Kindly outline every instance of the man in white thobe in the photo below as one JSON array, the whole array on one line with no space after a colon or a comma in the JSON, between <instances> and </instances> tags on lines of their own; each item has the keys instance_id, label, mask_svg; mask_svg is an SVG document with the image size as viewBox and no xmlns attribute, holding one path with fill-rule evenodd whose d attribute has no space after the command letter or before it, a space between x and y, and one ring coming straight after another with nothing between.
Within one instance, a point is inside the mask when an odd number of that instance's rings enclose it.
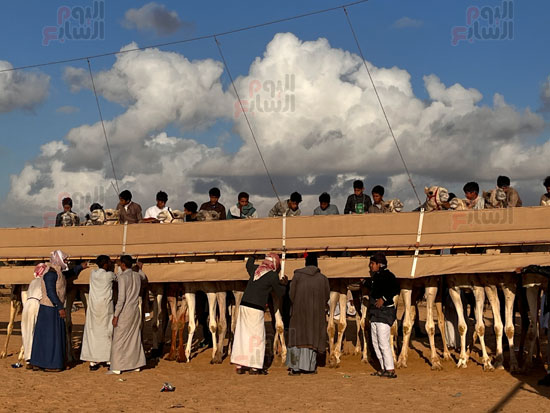
<instances>
[{"instance_id":1,"label":"man in white thobe","mask_svg":"<svg viewBox=\"0 0 550 413\"><path fill-rule=\"evenodd\" d=\"M131 257L127 255L123 255L120 259L120 265L122 273L117 276L118 288L118 298L112 322L114 327L113 334L113 339L111 349L111 361L110 374L119 374L123 371L139 371L146 363L144 351L141 338L141 315L139 303L140 290L142 281L146 279L145 274L141 271L142 263L137 263L139 271L135 272L132 268L133 261Z\"/></svg>"},{"instance_id":2,"label":"man in white thobe","mask_svg":"<svg viewBox=\"0 0 550 413\"><path fill-rule=\"evenodd\" d=\"M90 276L88 307L86 313L86 319L82 343L81 360L90 362L89 369L93 371L100 369L100 363L110 363L111 346L113 331L112 318L114 313L113 302L113 292L112 288L115 277L113 272L114 264L108 256L104 255L100 255L96 261L98 269L93 270Z\"/></svg>"}]
</instances>

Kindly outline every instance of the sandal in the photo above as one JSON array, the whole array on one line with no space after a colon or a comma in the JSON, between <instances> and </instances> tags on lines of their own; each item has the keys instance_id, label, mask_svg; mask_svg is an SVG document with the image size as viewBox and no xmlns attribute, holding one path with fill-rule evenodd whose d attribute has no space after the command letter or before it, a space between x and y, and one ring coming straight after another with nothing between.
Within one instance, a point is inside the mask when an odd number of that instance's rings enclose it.
<instances>
[{"instance_id":1,"label":"sandal","mask_svg":"<svg viewBox=\"0 0 550 413\"><path fill-rule=\"evenodd\" d=\"M236 368L236 374L241 375L246 373L246 370L243 368Z\"/></svg>"},{"instance_id":2,"label":"sandal","mask_svg":"<svg viewBox=\"0 0 550 413\"><path fill-rule=\"evenodd\" d=\"M249 375L267 375L267 371L263 369L254 369L254 368L249 371Z\"/></svg>"},{"instance_id":3,"label":"sandal","mask_svg":"<svg viewBox=\"0 0 550 413\"><path fill-rule=\"evenodd\" d=\"M371 376L375 376L379 377L383 376L383 375L385 372L385 370L379 370L381 371L376 371L372 373L371 372Z\"/></svg>"},{"instance_id":4,"label":"sandal","mask_svg":"<svg viewBox=\"0 0 550 413\"><path fill-rule=\"evenodd\" d=\"M298 370L291 370L293 369L289 370L288 375L291 376L296 376L301 375L301 372Z\"/></svg>"},{"instance_id":5,"label":"sandal","mask_svg":"<svg viewBox=\"0 0 550 413\"><path fill-rule=\"evenodd\" d=\"M381 377L392 378L397 378L395 371L384 371L381 375Z\"/></svg>"}]
</instances>

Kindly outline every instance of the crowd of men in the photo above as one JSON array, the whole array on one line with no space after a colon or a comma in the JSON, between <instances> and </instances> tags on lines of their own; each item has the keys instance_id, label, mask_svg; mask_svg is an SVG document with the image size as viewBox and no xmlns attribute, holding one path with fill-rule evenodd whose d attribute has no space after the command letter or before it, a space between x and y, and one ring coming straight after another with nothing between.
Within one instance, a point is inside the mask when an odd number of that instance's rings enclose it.
<instances>
[{"instance_id":1,"label":"crowd of men","mask_svg":"<svg viewBox=\"0 0 550 413\"><path fill-rule=\"evenodd\" d=\"M281 296L288 292L293 306L290 323L293 333L289 340L287 363L290 375L315 373L317 356L325 351L326 335L325 308L329 295L328 279L320 272L315 255L306 256L305 268L296 270L289 290L287 276L279 276L281 259L277 254L267 254L260 265L256 265L253 258L247 260L246 267L249 277L238 314L231 358L238 374L267 374L264 363L265 339L264 311L271 293ZM141 315L139 307L139 293L142 282L146 277L138 263L134 263L130 256L121 256L118 262L119 270L115 276L113 260L101 254L96 260L97 268L91 273L89 302L82 344L81 359L89 362L91 371L99 369L102 364L108 365L110 374L140 370L146 363L141 336ZM87 262L68 270L66 254L58 250L52 253L50 262L38 264L35 270L35 279L29 288L29 301L25 306L22 326L25 357L29 366L36 370L59 371L65 368L66 336L64 325L66 277L78 275ZM396 378L390 342L390 327L397 317L393 299L400 291L395 276L388 270L386 256L378 251L370 259L369 311L372 343L381 367L373 376ZM195 202L184 203L185 222L197 221L201 211L213 213L219 220L257 218L258 214L245 191L240 193L236 204L227 209L219 202L221 194L217 187L209 191L210 200L199 207ZM167 194L162 191L157 193L155 205L147 209L143 216L141 206L133 201L129 190L120 192L118 209L120 223L156 222L163 211L169 211ZM354 192L347 199L343 214L382 213L390 212L384 200L384 188L378 184L371 191L372 198L364 192L364 183L358 180L353 183ZM269 212L270 217L300 215L301 194L294 192L289 199L276 203ZM516 190L510 186L510 178L500 175L497 180L497 189L501 190L503 207L522 207L522 201ZM479 185L475 182L467 182L463 188L465 197L462 201L466 208L476 210L485 208L486 198L480 195ZM332 204L329 193L319 195L319 206L313 211L314 215L339 215L339 208ZM72 201L68 198L63 200L64 211L59 214L56 225L67 226L66 214L72 214ZM542 182L547 192L541 196L541 206L550 204L550 176ZM449 198L442 207L448 210L455 195L449 193ZM118 289L117 299L114 305L113 285L116 281ZM550 267L542 267L541 271L550 276ZM543 384L550 384L550 374L543 380ZM102 206L93 204L91 211Z\"/></svg>"},{"instance_id":2,"label":"crowd of men","mask_svg":"<svg viewBox=\"0 0 550 413\"><path fill-rule=\"evenodd\" d=\"M245 192L239 192L236 203L227 210L224 205L219 202L221 195L219 188L214 187L209 190L209 201L205 202L199 207L197 203L193 201L185 202L183 211L186 223L201 220L201 213L208 213L220 220L258 218L258 212L250 200L249 194ZM142 206L132 200L132 193L128 190L124 190L119 195L119 202L116 208L118 212L118 222L123 223L155 222L163 211L170 212L167 192L159 191L156 196L156 204L148 208L143 216ZM371 191L371 196L365 193L365 187L363 181L357 179L353 184L353 193L349 195L343 210L343 214L384 213L392 212L384 198L385 190L381 185L374 186ZM302 214L300 207L302 200L301 193L293 192L288 199L276 203L269 212L268 217L289 216L298 216ZM485 209L487 200L482 196L478 182L467 182L463 188L465 199L462 200L466 208L476 210ZM507 207L522 207L522 201L518 193L511 185L510 177L499 176L497 180L497 188L506 196L502 204ZM78 214L72 211L73 202L71 198L62 199L63 211L56 216L56 226L77 226L81 224ZM319 206L313 210L313 215L340 215L339 207L331 203L331 195L324 191L319 197ZM546 191L541 197L539 205L550 205L550 175L542 182ZM448 201L441 206L446 209L450 209L451 201L458 196L450 192ZM95 203L90 206L90 213L104 208L99 204ZM89 213L86 222L92 224Z\"/></svg>"}]
</instances>

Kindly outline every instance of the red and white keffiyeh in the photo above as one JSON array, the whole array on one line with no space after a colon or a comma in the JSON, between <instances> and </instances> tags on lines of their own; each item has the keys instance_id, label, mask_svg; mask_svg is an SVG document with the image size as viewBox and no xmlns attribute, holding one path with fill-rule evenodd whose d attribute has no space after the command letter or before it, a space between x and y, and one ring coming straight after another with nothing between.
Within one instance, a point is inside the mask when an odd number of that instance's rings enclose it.
<instances>
[{"instance_id":1,"label":"red and white keffiyeh","mask_svg":"<svg viewBox=\"0 0 550 413\"><path fill-rule=\"evenodd\" d=\"M256 270L254 274L254 281L256 281L269 271L273 271L277 272L281 266L281 262L280 258L277 254L273 253L268 253L262 262Z\"/></svg>"}]
</instances>

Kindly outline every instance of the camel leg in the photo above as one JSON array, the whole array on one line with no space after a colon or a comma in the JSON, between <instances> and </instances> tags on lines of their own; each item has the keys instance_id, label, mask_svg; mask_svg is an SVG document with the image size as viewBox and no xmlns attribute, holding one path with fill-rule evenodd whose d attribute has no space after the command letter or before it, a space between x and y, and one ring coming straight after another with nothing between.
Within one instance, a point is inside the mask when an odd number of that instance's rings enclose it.
<instances>
[{"instance_id":1,"label":"camel leg","mask_svg":"<svg viewBox=\"0 0 550 413\"><path fill-rule=\"evenodd\" d=\"M165 360L171 361L176 360L177 356L177 340L178 326L177 303L177 297L167 296L167 303L170 310L171 334L171 344L169 353ZM158 314L157 310L153 309L155 313ZM152 325L155 326L155 321ZM154 336L156 335L154 332Z\"/></svg>"},{"instance_id":2,"label":"camel leg","mask_svg":"<svg viewBox=\"0 0 550 413\"><path fill-rule=\"evenodd\" d=\"M187 311L187 303L185 299L182 299L180 309L179 307L177 315L178 335L179 342L178 345L178 351L177 360L179 363L187 361L184 344L183 335L185 324L185 319Z\"/></svg>"},{"instance_id":3,"label":"camel leg","mask_svg":"<svg viewBox=\"0 0 550 413\"><path fill-rule=\"evenodd\" d=\"M190 358L194 333L196 329L196 297L195 293L185 293L185 299L187 303L188 307L189 314L188 331L188 336L186 350L185 355L188 363L190 362Z\"/></svg>"},{"instance_id":4,"label":"camel leg","mask_svg":"<svg viewBox=\"0 0 550 413\"><path fill-rule=\"evenodd\" d=\"M512 281L503 285L502 287L505 299L505 332L509 346L510 368L510 372L513 373L519 371L519 367L516 356L514 346L514 337L515 331L514 320L515 316L514 309L514 305L516 294L516 283Z\"/></svg>"},{"instance_id":5,"label":"camel leg","mask_svg":"<svg viewBox=\"0 0 550 413\"><path fill-rule=\"evenodd\" d=\"M401 351L398 360L397 364L397 368L407 368L408 353L409 343L413 325L413 321L414 319L412 315L414 312L413 308L411 304L412 290L412 285L408 285L401 289L401 295L404 305L404 312L402 324L403 326L403 339Z\"/></svg>"},{"instance_id":6,"label":"camel leg","mask_svg":"<svg viewBox=\"0 0 550 413\"><path fill-rule=\"evenodd\" d=\"M496 285L485 286L485 292L490 303L492 309L494 324L494 328L496 340L496 352L495 363L494 367L497 369L503 369L503 351L502 347L503 325L500 313L500 301L498 297L498 291Z\"/></svg>"},{"instance_id":7,"label":"camel leg","mask_svg":"<svg viewBox=\"0 0 550 413\"><path fill-rule=\"evenodd\" d=\"M274 308L275 318L275 335L273 347L274 351L278 347L278 343L280 344L281 356L282 363L285 363L286 359L287 350L286 345L284 334L284 323L282 317L281 311L282 305L282 298L272 294Z\"/></svg>"},{"instance_id":8,"label":"camel leg","mask_svg":"<svg viewBox=\"0 0 550 413\"><path fill-rule=\"evenodd\" d=\"M354 351L354 355L361 354L361 295L360 291L351 292L353 300L353 304L356 311L355 319L356 323L356 342Z\"/></svg>"},{"instance_id":9,"label":"camel leg","mask_svg":"<svg viewBox=\"0 0 550 413\"><path fill-rule=\"evenodd\" d=\"M72 343L72 331L73 327L72 320L72 309L74 302L76 299L77 288L74 286L66 290L66 300L65 304L66 314L65 322L66 326L66 356L68 363L76 360Z\"/></svg>"},{"instance_id":10,"label":"camel leg","mask_svg":"<svg viewBox=\"0 0 550 413\"><path fill-rule=\"evenodd\" d=\"M347 327L347 316L346 312L347 308L347 294L340 294L339 301L340 311L340 315L338 325L338 336L334 352L335 361L337 366L339 366L342 352L342 346L345 336L345 331Z\"/></svg>"},{"instance_id":11,"label":"camel leg","mask_svg":"<svg viewBox=\"0 0 550 413\"><path fill-rule=\"evenodd\" d=\"M0 354L0 358L6 358L8 353L8 346L11 335L12 335L15 318L21 307L20 301L13 298L10 302L10 316L8 325L7 330L7 334L4 349Z\"/></svg>"},{"instance_id":12,"label":"camel leg","mask_svg":"<svg viewBox=\"0 0 550 413\"><path fill-rule=\"evenodd\" d=\"M435 326L433 314L433 309L437 293L437 286L426 286L425 297L426 295L427 307L426 324L425 326L429 339L431 354L431 365L432 370L442 370L441 362L436 350L435 343Z\"/></svg>"},{"instance_id":13,"label":"camel leg","mask_svg":"<svg viewBox=\"0 0 550 413\"><path fill-rule=\"evenodd\" d=\"M469 356L466 350L466 344L467 324L465 320L464 315L462 301L460 295L460 289L457 287L449 287L449 293L452 300L455 308L457 312L458 322L458 330L460 335L461 345L459 360L457 364L457 368L466 368Z\"/></svg>"},{"instance_id":14,"label":"camel leg","mask_svg":"<svg viewBox=\"0 0 550 413\"><path fill-rule=\"evenodd\" d=\"M339 299L340 294L335 291L331 291L329 301L329 313L327 329L328 336L329 342L329 367L336 367L334 352L335 324L334 319L335 309Z\"/></svg>"},{"instance_id":15,"label":"camel leg","mask_svg":"<svg viewBox=\"0 0 550 413\"><path fill-rule=\"evenodd\" d=\"M152 317L151 317L153 337L152 350L153 353L160 353L157 355L162 356L164 344L164 337L165 333L164 318L163 297L164 293L162 284L156 285L150 289L154 296L153 305ZM173 330L176 321L175 317L177 310L177 298L173 296L174 300L174 309L171 303L167 303L171 311L170 318ZM173 340L173 333L172 338ZM171 351L172 353L172 346Z\"/></svg>"},{"instance_id":16,"label":"camel leg","mask_svg":"<svg viewBox=\"0 0 550 413\"><path fill-rule=\"evenodd\" d=\"M208 292L206 293L208 301L209 315L208 324L209 330L212 336L212 345L213 343L212 353L211 364L213 364L218 349L217 334L217 296L216 292Z\"/></svg>"},{"instance_id":17,"label":"camel leg","mask_svg":"<svg viewBox=\"0 0 550 413\"><path fill-rule=\"evenodd\" d=\"M226 292L217 292L216 295L217 303L219 310L219 317L217 325L217 339L218 343L216 352L213 359L213 363L222 364L224 341L227 330L226 305L226 299L227 295ZM214 339L216 340L216 336Z\"/></svg>"},{"instance_id":18,"label":"camel leg","mask_svg":"<svg viewBox=\"0 0 550 413\"><path fill-rule=\"evenodd\" d=\"M368 343L367 338L368 340L367 323L367 313L368 309L367 306L362 303L361 306L361 312L360 327L362 332L363 338L363 343L362 356L361 361L364 363L368 363L369 361Z\"/></svg>"},{"instance_id":19,"label":"camel leg","mask_svg":"<svg viewBox=\"0 0 550 413\"><path fill-rule=\"evenodd\" d=\"M437 314L438 322L438 327L442 338L443 352L443 360L448 361L452 360L450 352L448 348L446 333L445 328L445 316L443 310L443 284L438 279L437 283L438 289L435 301L435 305Z\"/></svg>"},{"instance_id":20,"label":"camel leg","mask_svg":"<svg viewBox=\"0 0 550 413\"><path fill-rule=\"evenodd\" d=\"M235 329L236 329L237 317L241 301L242 301L242 297L244 293L243 291L238 291L234 290L233 293L235 300L235 304L233 307L231 315L231 329L230 342L228 345L228 355L230 355L232 350L232 345L233 345Z\"/></svg>"},{"instance_id":21,"label":"camel leg","mask_svg":"<svg viewBox=\"0 0 550 413\"><path fill-rule=\"evenodd\" d=\"M492 365L489 357L487 351L484 338L485 327L483 318L483 314L485 299L485 290L482 286L476 285L474 288L474 294L476 301L475 316L476 314L476 332L480 342L482 352L482 356L483 370L487 372L488 371L494 371L494 367Z\"/></svg>"},{"instance_id":22,"label":"camel leg","mask_svg":"<svg viewBox=\"0 0 550 413\"><path fill-rule=\"evenodd\" d=\"M537 285L527 287L526 291L529 309L529 315L530 321L527 336L527 344L528 352L527 357L524 363L524 370L527 371L532 367L536 341L539 332L538 325L538 298L540 295L540 287Z\"/></svg>"}]
</instances>

